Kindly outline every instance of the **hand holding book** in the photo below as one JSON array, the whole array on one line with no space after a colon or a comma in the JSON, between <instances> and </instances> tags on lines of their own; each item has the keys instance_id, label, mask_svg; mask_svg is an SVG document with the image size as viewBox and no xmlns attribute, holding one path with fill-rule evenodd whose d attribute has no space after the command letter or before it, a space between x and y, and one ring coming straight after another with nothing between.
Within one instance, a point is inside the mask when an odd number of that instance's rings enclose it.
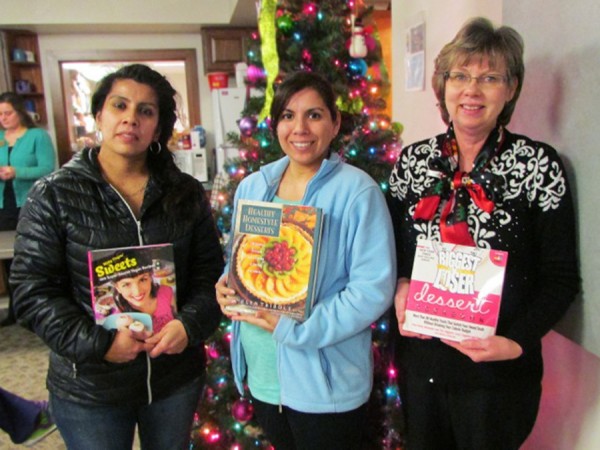
<instances>
[{"instance_id":1,"label":"hand holding book","mask_svg":"<svg viewBox=\"0 0 600 450\"><path fill-rule=\"evenodd\" d=\"M489 362L510 360L515 359L521 356L523 352L522 348L517 342L502 336L495 335L482 339L468 339L458 342L442 339L445 344L450 346L467 356L474 362Z\"/></svg>"},{"instance_id":2,"label":"hand holding book","mask_svg":"<svg viewBox=\"0 0 600 450\"><path fill-rule=\"evenodd\" d=\"M139 353L150 351L154 345L139 340L134 336L134 332L127 328L117 331L111 346L104 357L105 360L112 363L125 363L136 359Z\"/></svg>"},{"instance_id":3,"label":"hand holding book","mask_svg":"<svg viewBox=\"0 0 600 450\"><path fill-rule=\"evenodd\" d=\"M235 290L227 286L227 278L224 274L219 280L215 286L216 292L216 297L223 313L232 320L244 321L252 324L271 332L275 329L279 320L279 315L268 312L269 311L258 310L251 308L244 309L238 302L238 296Z\"/></svg>"},{"instance_id":4,"label":"hand holding book","mask_svg":"<svg viewBox=\"0 0 600 450\"><path fill-rule=\"evenodd\" d=\"M406 319L406 307L410 286L410 280L407 278L400 278L397 283L396 292L394 298L394 303L399 332L402 336L423 339L431 339L431 336L407 330L404 327Z\"/></svg>"}]
</instances>

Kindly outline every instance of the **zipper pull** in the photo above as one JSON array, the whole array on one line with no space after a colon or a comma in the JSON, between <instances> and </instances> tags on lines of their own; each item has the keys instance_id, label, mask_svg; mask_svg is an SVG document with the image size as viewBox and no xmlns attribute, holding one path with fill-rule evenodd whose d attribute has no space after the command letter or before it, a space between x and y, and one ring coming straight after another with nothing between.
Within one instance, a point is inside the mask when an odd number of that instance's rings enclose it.
<instances>
[{"instance_id":1,"label":"zipper pull","mask_svg":"<svg viewBox=\"0 0 600 450\"><path fill-rule=\"evenodd\" d=\"M72 366L72 376L70 376L74 379L78 378L77 377L77 370L76 363L73 363Z\"/></svg>"}]
</instances>

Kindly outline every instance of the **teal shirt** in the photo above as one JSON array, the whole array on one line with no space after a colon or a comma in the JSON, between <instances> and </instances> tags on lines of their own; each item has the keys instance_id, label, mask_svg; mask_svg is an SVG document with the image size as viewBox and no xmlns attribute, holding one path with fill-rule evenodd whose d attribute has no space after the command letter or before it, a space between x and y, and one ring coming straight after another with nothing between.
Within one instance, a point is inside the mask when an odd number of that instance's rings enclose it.
<instances>
[{"instance_id":1,"label":"teal shirt","mask_svg":"<svg viewBox=\"0 0 600 450\"><path fill-rule=\"evenodd\" d=\"M12 149L9 161L8 144L5 138L5 130L0 130L0 166L4 166L9 165L15 169L15 176L13 183L17 207L21 207L25 203L29 190L37 179L52 172L55 168L55 153L53 145L49 135L45 130L38 128L31 128L26 131L24 135L17 139ZM5 182L0 180L0 208L4 208L4 194Z\"/></svg>"},{"instance_id":2,"label":"teal shirt","mask_svg":"<svg viewBox=\"0 0 600 450\"><path fill-rule=\"evenodd\" d=\"M275 341L272 336L272 333L254 325L243 322L240 325L240 338L244 353L248 369L247 374L247 384L252 396L263 402L275 405L280 404L280 386L277 368L277 352ZM273 200L274 203L299 204L301 202L293 202L287 201L275 196Z\"/></svg>"}]
</instances>

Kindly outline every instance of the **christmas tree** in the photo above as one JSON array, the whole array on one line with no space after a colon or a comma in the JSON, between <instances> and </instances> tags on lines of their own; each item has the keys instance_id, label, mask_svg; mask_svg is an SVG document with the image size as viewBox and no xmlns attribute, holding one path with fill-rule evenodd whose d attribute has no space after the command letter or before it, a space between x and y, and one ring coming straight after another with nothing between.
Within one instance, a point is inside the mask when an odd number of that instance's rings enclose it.
<instances>
[{"instance_id":1,"label":"christmas tree","mask_svg":"<svg viewBox=\"0 0 600 450\"><path fill-rule=\"evenodd\" d=\"M342 128L332 146L345 160L369 173L385 192L390 171L399 154L401 125L392 122L385 112L390 86L375 25L370 20L373 9L360 0L323 0L314 2L298 0L261 0L257 32L250 46L246 79L247 88L262 94L249 97L239 122L240 134L233 133L228 136L230 143L240 149L239 157L226 161L224 169L227 176L215 182L211 199L217 223L226 244L230 232L233 197L237 186L244 177L282 156L280 147L269 131L268 113L274 90L286 74L299 70L314 71L325 75L333 85L338 98L337 105L342 114ZM240 398L234 385L229 362L229 322L224 320L218 331L207 344L208 374L206 389L199 406L192 437L191 449L230 449L271 448L252 416L252 404L245 398ZM365 449L401 449L400 411L395 369L391 361L387 316L383 318L373 325L373 349L375 357L375 381L369 407L370 422L366 424Z\"/></svg>"}]
</instances>

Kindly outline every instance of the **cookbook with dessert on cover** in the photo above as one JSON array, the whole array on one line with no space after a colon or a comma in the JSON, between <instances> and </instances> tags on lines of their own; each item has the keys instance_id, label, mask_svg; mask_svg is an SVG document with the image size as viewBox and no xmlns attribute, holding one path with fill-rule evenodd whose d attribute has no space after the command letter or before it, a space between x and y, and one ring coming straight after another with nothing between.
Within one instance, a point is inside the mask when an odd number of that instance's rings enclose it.
<instances>
[{"instance_id":1,"label":"cookbook with dessert on cover","mask_svg":"<svg viewBox=\"0 0 600 450\"><path fill-rule=\"evenodd\" d=\"M495 334L500 308L502 290L508 252L425 240L418 240L407 301L404 329L410 331L435 337L456 341L472 338L485 338Z\"/></svg>"},{"instance_id":2,"label":"cookbook with dessert on cover","mask_svg":"<svg viewBox=\"0 0 600 450\"><path fill-rule=\"evenodd\" d=\"M92 306L96 323L108 329L128 328L136 333L157 333L173 318L176 311L176 277L172 244L151 245L92 250L87 252L91 287Z\"/></svg>"},{"instance_id":3,"label":"cookbook with dessert on cover","mask_svg":"<svg viewBox=\"0 0 600 450\"><path fill-rule=\"evenodd\" d=\"M246 314L261 310L287 315L301 321L307 318L313 303L323 219L322 209L316 207L245 200L238 200L231 256L229 264L228 285L237 291L238 304L227 307L227 309Z\"/></svg>"}]
</instances>

